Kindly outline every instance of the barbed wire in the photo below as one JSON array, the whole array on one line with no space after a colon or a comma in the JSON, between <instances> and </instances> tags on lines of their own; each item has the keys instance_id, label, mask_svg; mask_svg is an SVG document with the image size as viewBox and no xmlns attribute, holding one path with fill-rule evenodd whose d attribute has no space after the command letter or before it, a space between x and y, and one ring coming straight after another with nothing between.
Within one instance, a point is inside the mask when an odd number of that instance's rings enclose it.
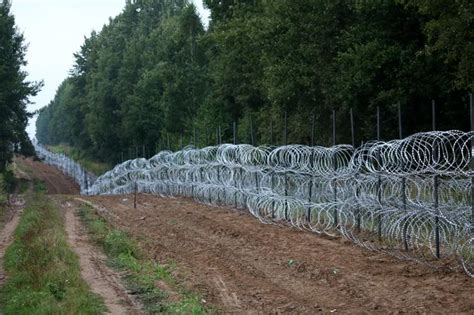
<instances>
[{"instance_id":1,"label":"barbed wire","mask_svg":"<svg viewBox=\"0 0 474 315\"><path fill-rule=\"evenodd\" d=\"M53 153L48 150L44 147L35 141L33 144L38 157L48 164L56 167L62 171L65 174L73 178L79 186L82 194L87 194L90 186L96 181L97 177L92 173L88 171L79 164L64 154L57 153Z\"/></svg>"},{"instance_id":2,"label":"barbed wire","mask_svg":"<svg viewBox=\"0 0 474 315\"><path fill-rule=\"evenodd\" d=\"M454 268L461 266L469 276L474 277L474 234L472 200L471 140L474 136L474 132L448 131L436 131L415 134L407 138L385 142L373 141L356 148L349 145L337 145L332 147L292 145L278 147L225 144L198 149L190 146L176 152L162 151L148 160L143 158L126 161L98 178L84 193L92 195L133 193L136 188L140 192L170 197L185 196L210 205L230 205L247 210L263 223L284 224L321 234L340 235L369 250L384 252L399 258L415 260L434 266L440 257L450 260L456 259L459 263L450 265ZM64 156L57 159L42 150L42 154L59 166L69 162ZM74 171L72 177L82 174Z\"/></svg>"}]
</instances>

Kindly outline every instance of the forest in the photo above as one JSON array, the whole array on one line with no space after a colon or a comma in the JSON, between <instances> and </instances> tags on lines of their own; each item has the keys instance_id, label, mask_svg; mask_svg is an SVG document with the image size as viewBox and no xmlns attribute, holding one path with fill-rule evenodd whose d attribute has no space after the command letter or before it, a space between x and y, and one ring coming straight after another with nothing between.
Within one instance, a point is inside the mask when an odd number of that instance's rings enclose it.
<instances>
[{"instance_id":1,"label":"forest","mask_svg":"<svg viewBox=\"0 0 474 315\"><path fill-rule=\"evenodd\" d=\"M0 115L0 173L5 171L8 163L16 152L26 155L34 155L34 150L26 131L28 120L32 115L28 113L26 107L30 101L30 97L36 95L41 87L42 82L30 82L26 80L27 74L22 68L26 63L25 57L26 47L24 41L23 35L17 30L14 18L10 11L10 2L6 0L0 1Z\"/></svg>"},{"instance_id":2,"label":"forest","mask_svg":"<svg viewBox=\"0 0 474 315\"><path fill-rule=\"evenodd\" d=\"M96 160L112 163L139 155L149 156L162 149L176 150L190 144L200 147L226 142L278 145L289 143L332 145L332 110L336 112L337 143L351 143L349 110L354 110L355 144L376 138L376 110L380 108L381 139L387 140L399 137L398 120L398 107L402 108L403 136L432 129L432 101L436 101L437 129L469 130L469 92L474 91L474 2L465 0L418 0L352 1L294 0L265 1L251 0L205 0L205 5L211 12L209 27L204 26L194 5L185 0L127 0L121 15L109 20L99 32L92 32L75 55L75 63L68 76L58 88L55 98L40 111L37 122L37 138L40 143L51 145L64 144L81 150Z\"/></svg>"}]
</instances>

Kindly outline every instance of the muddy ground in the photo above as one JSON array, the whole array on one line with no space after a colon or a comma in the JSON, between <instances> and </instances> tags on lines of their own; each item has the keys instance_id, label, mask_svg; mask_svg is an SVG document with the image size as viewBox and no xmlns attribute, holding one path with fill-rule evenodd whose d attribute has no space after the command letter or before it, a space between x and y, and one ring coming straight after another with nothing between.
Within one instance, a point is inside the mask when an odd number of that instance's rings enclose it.
<instances>
[{"instance_id":1,"label":"muddy ground","mask_svg":"<svg viewBox=\"0 0 474 315\"><path fill-rule=\"evenodd\" d=\"M209 207L184 198L169 199L141 194L138 199L138 209L133 209L133 196L119 196L79 197L85 201L94 204L102 215L114 225L129 232L138 241L148 255L160 263L176 265L174 273L183 286L201 295L205 302L215 305L217 309L225 313L290 313L294 314L337 313L474 313L474 281L462 273L435 270L420 264L397 260L387 255L370 252L340 238L332 239L282 226L265 225L246 213L229 208ZM58 171L32 161L28 164L36 170L33 175L45 181L50 192L66 194L77 191L73 184Z\"/></svg>"}]
</instances>

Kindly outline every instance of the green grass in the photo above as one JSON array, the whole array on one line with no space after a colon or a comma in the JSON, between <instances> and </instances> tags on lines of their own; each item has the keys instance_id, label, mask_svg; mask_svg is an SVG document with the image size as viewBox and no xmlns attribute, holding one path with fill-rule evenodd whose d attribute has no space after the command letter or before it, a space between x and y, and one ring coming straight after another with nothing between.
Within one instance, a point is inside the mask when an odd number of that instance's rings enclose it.
<instances>
[{"instance_id":1,"label":"green grass","mask_svg":"<svg viewBox=\"0 0 474 315\"><path fill-rule=\"evenodd\" d=\"M90 292L88 286L81 277L79 263L77 257L68 246L62 219L58 210L43 194L44 185L38 182L34 184L35 192L27 199L27 204L14 235L14 243L7 249L4 259L4 266L8 275L7 281L0 291L0 313L9 314L100 314L106 311L105 305L100 297Z\"/></svg>"},{"instance_id":2,"label":"green grass","mask_svg":"<svg viewBox=\"0 0 474 315\"><path fill-rule=\"evenodd\" d=\"M147 313L156 314L200 314L217 313L209 306L203 306L199 297L178 287L176 280L172 276L173 265L162 266L144 257L135 243L125 232L113 228L88 205L83 205L80 209L80 215L88 230L92 239L102 247L107 256L112 267L126 274L124 278L127 288L136 295L143 304ZM157 281L162 281L172 288L177 291L180 297L178 302L170 302L168 299L168 292L165 292L156 286Z\"/></svg>"},{"instance_id":3,"label":"green grass","mask_svg":"<svg viewBox=\"0 0 474 315\"><path fill-rule=\"evenodd\" d=\"M54 153L61 153L66 155L78 163L84 168L98 176L103 174L112 168L112 166L106 163L102 163L97 161L91 160L84 152L72 147L65 145L57 145L55 146L48 146L49 150Z\"/></svg>"},{"instance_id":4,"label":"green grass","mask_svg":"<svg viewBox=\"0 0 474 315\"><path fill-rule=\"evenodd\" d=\"M7 205L8 199L8 194L13 192L15 188L16 182L13 172L10 168L0 173L0 228L4 225L5 213Z\"/></svg>"}]
</instances>

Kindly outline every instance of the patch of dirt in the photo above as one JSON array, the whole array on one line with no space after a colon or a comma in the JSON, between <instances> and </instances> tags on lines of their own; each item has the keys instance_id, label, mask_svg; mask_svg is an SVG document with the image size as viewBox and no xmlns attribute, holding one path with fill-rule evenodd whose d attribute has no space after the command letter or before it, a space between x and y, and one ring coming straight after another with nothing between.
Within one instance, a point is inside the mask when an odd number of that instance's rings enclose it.
<instances>
[{"instance_id":1,"label":"patch of dirt","mask_svg":"<svg viewBox=\"0 0 474 315\"><path fill-rule=\"evenodd\" d=\"M22 197L15 195L9 196L9 204L7 207L5 215L4 225L0 227L1 228L0 233L0 287L4 284L6 280L6 275L3 268L3 261L6 249L10 246L13 241L14 232L19 222L20 217L24 207L25 203L24 199Z\"/></svg>"},{"instance_id":2,"label":"patch of dirt","mask_svg":"<svg viewBox=\"0 0 474 315\"><path fill-rule=\"evenodd\" d=\"M215 305L224 313L286 313L313 314L318 312L331 313L472 313L474 309L474 281L464 274L446 271L437 271L416 263L397 260L389 256L364 250L343 239L330 239L310 233L273 225L265 225L246 213L228 208L209 207L184 198L169 199L140 194L138 208L133 210L133 198L129 196L113 196L81 197L96 205L101 214L114 225L128 232L137 239L150 257L162 263L176 263L176 275L187 289L201 293L204 300Z\"/></svg>"},{"instance_id":3,"label":"patch of dirt","mask_svg":"<svg viewBox=\"0 0 474 315\"><path fill-rule=\"evenodd\" d=\"M80 194L80 186L71 178L62 173L59 169L37 161L35 161L31 158L27 158L20 156L16 156L15 162L23 173L28 173L28 177L39 180L44 182L46 186L48 194Z\"/></svg>"},{"instance_id":4,"label":"patch of dirt","mask_svg":"<svg viewBox=\"0 0 474 315\"><path fill-rule=\"evenodd\" d=\"M81 269L81 276L88 284L93 292L101 296L111 314L139 314L143 313L140 306L132 297L127 294L127 291L120 282L120 275L106 265L106 256L90 242L86 231L81 221L74 212L78 205L64 199L58 198L54 198L59 207L62 209L65 219L65 226L68 238L68 242L70 246L78 256Z\"/></svg>"}]
</instances>

